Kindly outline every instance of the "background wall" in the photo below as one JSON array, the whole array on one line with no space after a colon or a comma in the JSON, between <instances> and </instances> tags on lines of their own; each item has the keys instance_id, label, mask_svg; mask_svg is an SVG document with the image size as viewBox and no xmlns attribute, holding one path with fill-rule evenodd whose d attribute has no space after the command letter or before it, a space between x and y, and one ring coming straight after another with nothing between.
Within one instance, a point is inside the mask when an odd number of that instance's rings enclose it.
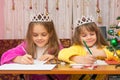
<instances>
[{"instance_id":1,"label":"background wall","mask_svg":"<svg viewBox=\"0 0 120 80\"><path fill-rule=\"evenodd\" d=\"M44 13L47 11L51 16L55 24L55 27L59 38L71 38L73 29L74 29L76 19L81 17L83 15L88 16L92 16L94 17L96 22L98 25L99 26L105 26L108 28L110 24L116 23L116 19L119 15L120 17L120 0L0 0L0 13L1 11L0 18L0 39L13 39L18 38L16 39L23 38L24 38L26 33L28 24L30 21L30 16L34 13L39 13L37 12ZM102 23L99 24L97 21L98 20L98 16L100 16ZM98 13L95 11L99 8L100 9L100 13Z\"/></svg>"}]
</instances>

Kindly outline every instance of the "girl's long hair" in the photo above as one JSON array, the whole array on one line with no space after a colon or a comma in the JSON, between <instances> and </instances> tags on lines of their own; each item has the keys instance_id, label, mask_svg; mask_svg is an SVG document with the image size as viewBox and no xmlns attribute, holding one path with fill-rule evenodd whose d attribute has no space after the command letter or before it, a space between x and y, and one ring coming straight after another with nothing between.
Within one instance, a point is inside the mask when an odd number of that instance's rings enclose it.
<instances>
[{"instance_id":1,"label":"girl's long hair","mask_svg":"<svg viewBox=\"0 0 120 80\"><path fill-rule=\"evenodd\" d=\"M32 33L33 29L33 28L35 24L39 24L43 25L50 35L49 41L48 44L48 50L47 48L48 53L53 55L57 55L59 51L59 43L58 39L54 26L53 21L49 22L30 22L28 26L28 29L26 37L26 41L27 45L26 48L27 52L35 58L36 56L36 46L34 42L33 41L32 37L33 31Z\"/></svg>"},{"instance_id":2,"label":"girl's long hair","mask_svg":"<svg viewBox=\"0 0 120 80\"><path fill-rule=\"evenodd\" d=\"M75 28L74 34L72 40L73 40L73 44L80 45L82 45L82 41L80 39L80 34L85 31L83 30L85 29L89 31L95 31L97 39L96 44L98 48L102 48L103 45L106 46L108 45L107 41L105 39L102 34L100 30L95 23L96 22L90 22L92 23L87 23L82 25Z\"/></svg>"}]
</instances>

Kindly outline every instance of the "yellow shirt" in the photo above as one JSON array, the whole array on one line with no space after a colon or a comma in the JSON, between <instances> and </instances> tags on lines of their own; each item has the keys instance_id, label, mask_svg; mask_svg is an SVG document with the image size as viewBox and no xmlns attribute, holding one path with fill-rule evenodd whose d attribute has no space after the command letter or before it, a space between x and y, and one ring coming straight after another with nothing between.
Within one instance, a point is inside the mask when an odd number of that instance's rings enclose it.
<instances>
[{"instance_id":1,"label":"yellow shirt","mask_svg":"<svg viewBox=\"0 0 120 80\"><path fill-rule=\"evenodd\" d=\"M75 56L86 56L87 54L87 53L84 47L79 45L74 45L68 48L65 48L60 51L58 55L58 59L69 63L76 63L72 61L71 62L70 57ZM113 52L110 52L106 47L105 45L103 48L103 49L107 56L106 57L108 58L112 56L113 56Z\"/></svg>"}]
</instances>

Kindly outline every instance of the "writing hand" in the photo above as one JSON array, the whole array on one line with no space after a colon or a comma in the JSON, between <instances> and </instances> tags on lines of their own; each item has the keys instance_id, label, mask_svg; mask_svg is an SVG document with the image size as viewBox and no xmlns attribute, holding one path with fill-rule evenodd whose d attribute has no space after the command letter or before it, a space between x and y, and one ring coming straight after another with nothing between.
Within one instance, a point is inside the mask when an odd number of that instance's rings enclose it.
<instances>
[{"instance_id":1,"label":"writing hand","mask_svg":"<svg viewBox=\"0 0 120 80\"><path fill-rule=\"evenodd\" d=\"M76 63L85 64L93 64L96 60L97 59L93 56L89 54L85 55L87 56L73 56L69 59L72 61Z\"/></svg>"},{"instance_id":2,"label":"writing hand","mask_svg":"<svg viewBox=\"0 0 120 80\"><path fill-rule=\"evenodd\" d=\"M22 64L33 64L34 62L34 61L31 55L27 54L26 53L23 57L22 55L20 60Z\"/></svg>"},{"instance_id":3,"label":"writing hand","mask_svg":"<svg viewBox=\"0 0 120 80\"><path fill-rule=\"evenodd\" d=\"M52 59L54 59L55 56L53 55L47 54L42 55L39 59L39 60L44 61L48 61Z\"/></svg>"},{"instance_id":4,"label":"writing hand","mask_svg":"<svg viewBox=\"0 0 120 80\"><path fill-rule=\"evenodd\" d=\"M84 60L84 62L88 64L92 64L96 61L96 57L95 57L92 55L89 54L85 56L83 60Z\"/></svg>"}]
</instances>

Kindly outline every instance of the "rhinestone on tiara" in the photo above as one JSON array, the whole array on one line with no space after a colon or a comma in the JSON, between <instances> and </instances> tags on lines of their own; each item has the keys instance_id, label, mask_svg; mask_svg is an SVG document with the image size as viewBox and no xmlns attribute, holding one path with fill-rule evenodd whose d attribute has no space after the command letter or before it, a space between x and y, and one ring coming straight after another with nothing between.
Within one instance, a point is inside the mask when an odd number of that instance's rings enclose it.
<instances>
[{"instance_id":1,"label":"rhinestone on tiara","mask_svg":"<svg viewBox=\"0 0 120 80\"><path fill-rule=\"evenodd\" d=\"M80 20L79 18L76 23L76 26L79 26L87 23L94 22L92 17L88 17L82 16Z\"/></svg>"},{"instance_id":2,"label":"rhinestone on tiara","mask_svg":"<svg viewBox=\"0 0 120 80\"><path fill-rule=\"evenodd\" d=\"M50 22L51 20L49 14L38 14L36 15L31 18L31 22Z\"/></svg>"}]
</instances>

